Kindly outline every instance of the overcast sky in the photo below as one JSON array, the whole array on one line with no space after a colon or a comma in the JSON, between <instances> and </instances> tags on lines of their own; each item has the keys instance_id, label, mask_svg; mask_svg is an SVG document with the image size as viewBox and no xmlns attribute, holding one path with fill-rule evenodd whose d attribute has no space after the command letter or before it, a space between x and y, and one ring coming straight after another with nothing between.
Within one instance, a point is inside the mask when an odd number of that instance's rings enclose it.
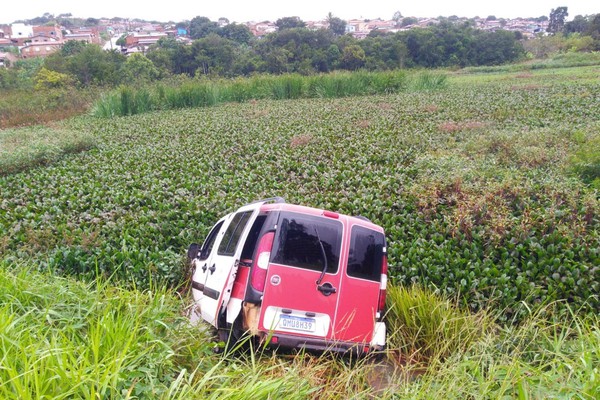
<instances>
[{"instance_id":1,"label":"overcast sky","mask_svg":"<svg viewBox=\"0 0 600 400\"><path fill-rule=\"evenodd\" d=\"M403 16L431 17L456 15L460 17L488 16L493 15L499 18L536 17L549 14L552 8L567 6L569 14L568 21L578 14L585 15L600 13L600 3L595 0L558 0L557 2L544 0L503 0L493 1L471 0L426 0L405 2L389 0L301 0L297 1L281 0L227 0L223 1L149 0L105 0L101 1L73 0L40 0L18 1L3 0L4 5L0 7L0 23L10 23L16 20L31 19L42 15L47 12L54 15L70 13L75 17L90 18L112 17L135 18L167 22L189 20L196 16L205 16L212 20L224 17L237 22L274 20L288 16L297 16L304 20L323 20L329 11L343 19L364 18L372 19L376 18L391 19L395 11L400 11Z\"/></svg>"}]
</instances>

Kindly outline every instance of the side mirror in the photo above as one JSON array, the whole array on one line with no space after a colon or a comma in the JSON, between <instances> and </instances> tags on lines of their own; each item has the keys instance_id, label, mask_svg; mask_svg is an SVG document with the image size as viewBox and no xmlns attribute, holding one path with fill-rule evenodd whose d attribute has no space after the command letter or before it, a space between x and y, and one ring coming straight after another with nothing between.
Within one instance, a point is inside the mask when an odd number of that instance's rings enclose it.
<instances>
[{"instance_id":1,"label":"side mirror","mask_svg":"<svg viewBox=\"0 0 600 400\"><path fill-rule=\"evenodd\" d=\"M187 262L190 266L192 264L193 260L197 258L199 254L200 250L200 245L196 243L192 243L189 247L187 253Z\"/></svg>"}]
</instances>

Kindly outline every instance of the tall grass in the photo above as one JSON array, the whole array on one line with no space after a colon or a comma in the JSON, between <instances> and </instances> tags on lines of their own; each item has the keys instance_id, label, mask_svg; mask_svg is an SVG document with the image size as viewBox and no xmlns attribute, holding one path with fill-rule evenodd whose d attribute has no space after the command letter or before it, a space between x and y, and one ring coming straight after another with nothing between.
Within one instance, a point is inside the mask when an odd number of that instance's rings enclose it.
<instances>
[{"instance_id":1,"label":"tall grass","mask_svg":"<svg viewBox=\"0 0 600 400\"><path fill-rule=\"evenodd\" d=\"M444 88L447 83L444 73L423 72L409 76L403 71L369 72L360 71L355 73L343 72L308 77L295 74L276 76L268 76L262 75L249 78L240 78L232 80L196 80L185 82L175 86L158 85L140 88L122 87L102 97L93 107L92 114L98 117L126 116L161 109L173 109L199 107L206 107L228 102L243 102L251 100L267 99L332 98L390 93L396 93L407 90L431 90Z\"/></svg>"},{"instance_id":2,"label":"tall grass","mask_svg":"<svg viewBox=\"0 0 600 400\"><path fill-rule=\"evenodd\" d=\"M382 362L367 358L356 360L327 354L273 353L261 347L250 352L216 355L212 352L214 337L205 325L191 326L181 312L183 303L174 293L157 287L145 292L114 287L108 281L88 283L33 272L25 265L0 264L0 399L76 398L237 399L256 398L319 399L362 398L474 398L564 398L597 399L600 393L600 321L597 315L581 316L576 310L552 305L533 311L522 324L503 327L485 325L482 319L462 313L452 304L418 287L404 289L390 287L388 320L392 347L398 344L401 337L434 353L443 348L445 356L428 358L428 363L415 363L405 357L398 364L395 349L389 350L389 357Z\"/></svg>"},{"instance_id":3,"label":"tall grass","mask_svg":"<svg viewBox=\"0 0 600 400\"><path fill-rule=\"evenodd\" d=\"M531 312L529 320L517 326L510 326L491 331L475 342L465 351L458 352L444 362L431 365L427 373L417 382L401 388L395 394L396 398L426 399L433 398L455 398L488 399L492 398L537 399L562 398L591 400L600 398L600 318L596 315L580 316L567 306L553 304ZM558 309L567 310L567 315Z\"/></svg>"},{"instance_id":4,"label":"tall grass","mask_svg":"<svg viewBox=\"0 0 600 400\"><path fill-rule=\"evenodd\" d=\"M9 90L3 91L0 97L0 129L12 127L34 125L63 120L86 112L97 97L98 88L88 89L73 89L33 90Z\"/></svg>"},{"instance_id":5,"label":"tall grass","mask_svg":"<svg viewBox=\"0 0 600 400\"><path fill-rule=\"evenodd\" d=\"M600 52L592 52L588 53L582 52L569 52L565 53L558 53L546 59L537 59L519 63L495 66L490 66L470 67L464 68L457 72L459 74L486 73L497 73L516 72L541 69L568 68L590 66L600 65Z\"/></svg>"},{"instance_id":6,"label":"tall grass","mask_svg":"<svg viewBox=\"0 0 600 400\"><path fill-rule=\"evenodd\" d=\"M430 363L434 360L440 360L465 349L469 347L471 343L481 337L492 324L491 319L483 312L477 315L471 314L460 309L457 305L426 289L416 286L408 288L397 286L391 286L388 291L388 308L386 316L390 336L388 345L390 349L396 350L413 362L419 362Z\"/></svg>"},{"instance_id":7,"label":"tall grass","mask_svg":"<svg viewBox=\"0 0 600 400\"><path fill-rule=\"evenodd\" d=\"M179 304L169 293L161 289L145 293L121 290L104 283L83 284L70 280L31 273L26 267L20 266L14 272L5 265L0 268L0 399L74 398L139 398L160 397L168 392L171 384L185 368L195 368L191 363L196 355L208 353L206 335L198 330L193 338L185 328L184 319L177 316Z\"/></svg>"},{"instance_id":8,"label":"tall grass","mask_svg":"<svg viewBox=\"0 0 600 400\"><path fill-rule=\"evenodd\" d=\"M19 172L40 165L46 165L60 159L64 154L80 152L94 147L96 141L86 132L76 131L69 129L37 126L15 129L11 129L0 131L0 176Z\"/></svg>"}]
</instances>

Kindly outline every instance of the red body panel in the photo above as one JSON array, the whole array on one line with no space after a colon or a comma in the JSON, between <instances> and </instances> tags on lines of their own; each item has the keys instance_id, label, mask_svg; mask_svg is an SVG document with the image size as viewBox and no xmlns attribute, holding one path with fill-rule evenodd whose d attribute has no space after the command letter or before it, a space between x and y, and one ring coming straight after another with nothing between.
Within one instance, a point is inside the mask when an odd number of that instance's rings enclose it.
<instances>
[{"instance_id":1,"label":"red body panel","mask_svg":"<svg viewBox=\"0 0 600 400\"><path fill-rule=\"evenodd\" d=\"M338 292L328 296L323 296L317 289L315 282L319 278L320 272L302 269L270 263L269 267L266 285L260 318L259 329L269 332L273 327L268 326L264 326L264 313L268 306L272 306L294 310L299 310L330 315L332 321L337 306ZM339 280L339 270L337 275L326 274L322 282L330 282L337 288ZM280 282L276 285L272 284L271 280L273 276L280 276ZM331 326L326 336L331 337ZM311 336L311 335L299 333L302 336Z\"/></svg>"},{"instance_id":2,"label":"red body panel","mask_svg":"<svg viewBox=\"0 0 600 400\"><path fill-rule=\"evenodd\" d=\"M380 286L380 282L371 281L348 276L346 272L350 242L350 228L355 224L367 227L379 232L383 232L382 228L369 222L346 216L336 214L337 218L343 224L344 238L341 245L340 264L336 274L325 274L322 283L331 283L337 291L329 296L325 296L317 290L316 282L321 272L271 263L268 270L260 320L259 329L269 332L273 327L263 325L266 307L272 306L289 309L328 314L332 323L325 339L359 343L369 343L372 339L376 317ZM262 207L271 209L275 208L287 211L293 211L313 215L324 215L322 210L284 204L270 204ZM277 285L271 284L272 276L279 276L280 280ZM308 333L297 332L298 336L311 337Z\"/></svg>"},{"instance_id":3,"label":"red body panel","mask_svg":"<svg viewBox=\"0 0 600 400\"><path fill-rule=\"evenodd\" d=\"M243 300L245 296L248 278L249 277L250 267L240 265L238 268L236 277L233 285L231 297Z\"/></svg>"}]
</instances>

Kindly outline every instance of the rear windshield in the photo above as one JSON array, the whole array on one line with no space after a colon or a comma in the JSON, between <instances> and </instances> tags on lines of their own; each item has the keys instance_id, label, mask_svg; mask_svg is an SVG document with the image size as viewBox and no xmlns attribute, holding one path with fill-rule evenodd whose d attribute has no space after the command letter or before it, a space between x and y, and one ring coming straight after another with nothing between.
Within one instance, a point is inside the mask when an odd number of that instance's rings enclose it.
<instances>
[{"instance_id":1,"label":"rear windshield","mask_svg":"<svg viewBox=\"0 0 600 400\"><path fill-rule=\"evenodd\" d=\"M359 278L375 281L381 280L381 274L384 254L385 238L383 234L361 226L355 225L351 231L351 239L348 263L347 272L349 276Z\"/></svg>"},{"instance_id":2,"label":"rear windshield","mask_svg":"<svg viewBox=\"0 0 600 400\"><path fill-rule=\"evenodd\" d=\"M342 224L338 221L320 217L291 213L286 213L281 215L279 222L278 236L274 244L272 262L285 265L318 271L322 271L324 267L324 257L327 261L327 273L336 273L338 269L342 234Z\"/></svg>"}]
</instances>

